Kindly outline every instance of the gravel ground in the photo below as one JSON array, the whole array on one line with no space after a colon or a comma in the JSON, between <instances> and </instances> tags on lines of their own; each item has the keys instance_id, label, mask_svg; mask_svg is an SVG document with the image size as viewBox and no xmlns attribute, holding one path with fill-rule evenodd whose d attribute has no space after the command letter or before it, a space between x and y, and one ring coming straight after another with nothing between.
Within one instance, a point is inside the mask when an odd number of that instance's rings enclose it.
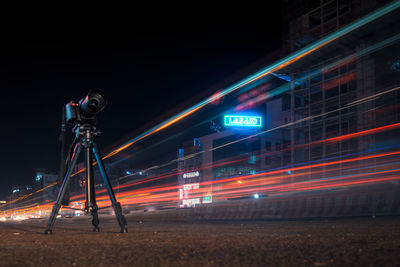
<instances>
[{"instance_id":1,"label":"gravel ground","mask_svg":"<svg viewBox=\"0 0 400 267\"><path fill-rule=\"evenodd\" d=\"M43 235L45 220L28 220L20 222L0 222L0 266L179 266L354 266L400 266L400 217L354 218L331 219L327 220L277 221L218 221L164 220L149 217L127 216L129 233L120 234L116 220L108 216L100 218L101 233L91 232L90 218L59 219L56 223L53 236Z\"/></svg>"}]
</instances>

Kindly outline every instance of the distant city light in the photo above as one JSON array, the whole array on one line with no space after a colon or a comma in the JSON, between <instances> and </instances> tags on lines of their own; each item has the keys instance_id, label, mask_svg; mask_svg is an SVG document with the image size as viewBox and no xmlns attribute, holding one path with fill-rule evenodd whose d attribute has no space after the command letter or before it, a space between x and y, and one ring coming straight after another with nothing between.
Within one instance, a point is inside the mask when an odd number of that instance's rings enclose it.
<instances>
[{"instance_id":1,"label":"distant city light","mask_svg":"<svg viewBox=\"0 0 400 267\"><path fill-rule=\"evenodd\" d=\"M395 60L391 65L390 68L392 71L400 72L400 59Z\"/></svg>"},{"instance_id":2,"label":"distant city light","mask_svg":"<svg viewBox=\"0 0 400 267\"><path fill-rule=\"evenodd\" d=\"M240 180L236 181L240 184L242 184L242 181Z\"/></svg>"},{"instance_id":3,"label":"distant city light","mask_svg":"<svg viewBox=\"0 0 400 267\"><path fill-rule=\"evenodd\" d=\"M40 181L42 178L42 174L37 174L36 178L35 179L36 181Z\"/></svg>"},{"instance_id":4,"label":"distant city light","mask_svg":"<svg viewBox=\"0 0 400 267\"><path fill-rule=\"evenodd\" d=\"M253 193L253 198L258 199L260 197L259 194L255 193L254 195Z\"/></svg>"},{"instance_id":5,"label":"distant city light","mask_svg":"<svg viewBox=\"0 0 400 267\"><path fill-rule=\"evenodd\" d=\"M131 172L130 171L126 171L127 176L128 175L131 175Z\"/></svg>"}]
</instances>

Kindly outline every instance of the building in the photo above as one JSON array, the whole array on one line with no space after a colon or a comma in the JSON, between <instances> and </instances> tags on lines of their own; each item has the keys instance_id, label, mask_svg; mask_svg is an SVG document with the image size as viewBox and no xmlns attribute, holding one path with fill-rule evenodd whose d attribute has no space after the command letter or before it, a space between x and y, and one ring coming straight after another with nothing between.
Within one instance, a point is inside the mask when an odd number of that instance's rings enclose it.
<instances>
[{"instance_id":1,"label":"building","mask_svg":"<svg viewBox=\"0 0 400 267\"><path fill-rule=\"evenodd\" d=\"M380 7L387 3L392 2L389 0L291 0L286 7L284 13L286 23L283 28L285 43L285 49L289 52L295 51L319 39L324 36L345 26L351 22Z\"/></svg>"},{"instance_id":2,"label":"building","mask_svg":"<svg viewBox=\"0 0 400 267\"><path fill-rule=\"evenodd\" d=\"M12 198L14 199L22 196L31 192L32 192L32 187L28 185L24 185L26 186L13 186L12 191Z\"/></svg>"},{"instance_id":3,"label":"building","mask_svg":"<svg viewBox=\"0 0 400 267\"><path fill-rule=\"evenodd\" d=\"M388 95L378 101L370 101L365 104L345 108L348 104L386 89L394 87L399 84L400 78L399 74L386 68L384 62L396 61L392 57L392 53L388 49L361 56L352 56L359 54L367 47L380 38L390 37L393 32L390 28L387 33L381 31L373 38L363 33L354 33L349 34L330 56L324 56L314 61L305 62L299 67L287 68L291 73L285 73L291 77L291 121L294 122L315 115L315 119L305 121L291 127L291 147L304 146L292 150L291 161L292 165L304 162L331 158L373 149L380 140L378 135L371 135L341 142L329 143L318 143L318 141L370 129L399 121L399 114L398 110L388 117L379 117L379 113L370 111L380 107L384 103L390 103L394 106L398 105L400 97L398 91ZM293 52L344 26L390 1L378 1L374 0L358 1L344 1L340 0L322 1L300 1L292 1L287 13L289 23L286 26L287 52ZM369 38L360 38L361 34L365 35Z\"/></svg>"},{"instance_id":4,"label":"building","mask_svg":"<svg viewBox=\"0 0 400 267\"><path fill-rule=\"evenodd\" d=\"M260 117L260 127L243 127L232 125L225 125L217 128L221 129L215 132L194 139L193 142L186 142L183 149L178 149L178 192L179 196L178 207L193 207L197 205L211 203L216 200L224 200L224 195L221 191L221 187L218 183L218 180L237 176L255 174L262 170L280 167L284 164L284 161L290 159L290 154L286 153L281 153L281 150L286 148L290 143L290 132L285 129L277 130L268 134L260 134L262 131L287 123L290 116L290 110L287 109L285 102L281 96L261 105L259 108L251 110L259 116L248 116L250 117ZM255 133L260 135L253 138L247 138ZM221 117L221 122L225 119ZM249 197L253 194L249 193Z\"/></svg>"},{"instance_id":5,"label":"building","mask_svg":"<svg viewBox=\"0 0 400 267\"><path fill-rule=\"evenodd\" d=\"M45 189L44 190L40 192L43 203L44 202L54 201L56 198L58 191L57 193L58 188L55 186L50 186L57 182L58 178L58 175L50 172L45 169L39 168L38 167L34 180L34 186L35 190L41 189Z\"/></svg>"},{"instance_id":6,"label":"building","mask_svg":"<svg viewBox=\"0 0 400 267\"><path fill-rule=\"evenodd\" d=\"M291 169L295 166L327 161L333 158L343 158L356 153L366 153L383 145L394 145L389 137L399 135L399 130L390 133L367 135L335 142L324 142L324 140L376 128L400 121L400 95L399 90L361 104L350 105L361 99L400 85L400 58L396 57L400 48L398 44L364 54L370 46L393 36L393 29L387 27L378 31L373 22L359 31L352 32L342 38L334 45L329 45L318 51L318 55L307 57L272 74L274 77L258 83L238 97L235 114L254 112L264 116L264 130L272 130L258 135L256 131L249 131L213 126L217 130L213 133L198 137L202 151L196 155L198 165L191 169L186 168L186 162L193 154L185 150L178 152L178 170L181 175L186 174L195 179L188 184L198 183L196 205L202 204L200 194L205 186L213 201L225 196L216 180L281 168ZM287 17L285 52L289 54L333 32L390 1L352 1L332 0L304 1L291 1ZM300 177L301 181L343 175L343 169L327 174L325 166L318 170L318 177L313 177L310 170ZM186 198L182 176L178 180L180 199ZM267 88L280 88L281 93L271 97L262 97L269 92ZM392 13L390 20L400 22ZM391 112L384 112L382 106L390 108ZM186 187L193 190L191 185Z\"/></svg>"},{"instance_id":7,"label":"building","mask_svg":"<svg viewBox=\"0 0 400 267\"><path fill-rule=\"evenodd\" d=\"M198 138L194 138L192 142L186 142L182 149L178 149L178 192L179 196L178 201L178 207L194 207L199 204L212 202L211 193L207 191L206 180L203 174L202 167L202 144ZM206 191L202 188L206 188Z\"/></svg>"}]
</instances>

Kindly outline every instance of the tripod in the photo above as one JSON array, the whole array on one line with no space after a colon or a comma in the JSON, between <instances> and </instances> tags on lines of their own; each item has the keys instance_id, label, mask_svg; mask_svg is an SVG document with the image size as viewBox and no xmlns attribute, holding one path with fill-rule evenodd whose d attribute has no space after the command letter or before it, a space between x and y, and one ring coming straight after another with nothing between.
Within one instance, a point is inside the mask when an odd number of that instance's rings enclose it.
<instances>
[{"instance_id":1,"label":"tripod","mask_svg":"<svg viewBox=\"0 0 400 267\"><path fill-rule=\"evenodd\" d=\"M116 199L108 176L103 163L100 153L96 144L94 143L93 138L101 134L96 129L93 122L86 122L81 125L79 123L74 127L75 139L71 146L71 149L67 158L66 165L67 169L60 189L55 203L52 210L45 232L45 234L52 234L52 230L58 213L62 205L64 197L68 187L74 167L81 151L84 150L85 154L86 175L85 186L86 199L84 211L92 216L93 232L100 232L98 214L98 207L96 203L93 166L93 157L95 158L102 178L113 207L114 212L120 226L120 232L123 233L128 231L126 227L126 221L120 204Z\"/></svg>"}]
</instances>

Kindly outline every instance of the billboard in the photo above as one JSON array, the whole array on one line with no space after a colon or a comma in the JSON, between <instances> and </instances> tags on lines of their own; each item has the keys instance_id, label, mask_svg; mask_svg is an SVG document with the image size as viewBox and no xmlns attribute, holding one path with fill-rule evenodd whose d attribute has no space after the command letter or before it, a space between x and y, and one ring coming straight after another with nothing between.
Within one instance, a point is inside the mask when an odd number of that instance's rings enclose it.
<instances>
[{"instance_id":1,"label":"billboard","mask_svg":"<svg viewBox=\"0 0 400 267\"><path fill-rule=\"evenodd\" d=\"M245 127L261 127L262 125L262 117L260 116L256 116L238 115L225 115L224 118L224 125L226 126Z\"/></svg>"}]
</instances>

